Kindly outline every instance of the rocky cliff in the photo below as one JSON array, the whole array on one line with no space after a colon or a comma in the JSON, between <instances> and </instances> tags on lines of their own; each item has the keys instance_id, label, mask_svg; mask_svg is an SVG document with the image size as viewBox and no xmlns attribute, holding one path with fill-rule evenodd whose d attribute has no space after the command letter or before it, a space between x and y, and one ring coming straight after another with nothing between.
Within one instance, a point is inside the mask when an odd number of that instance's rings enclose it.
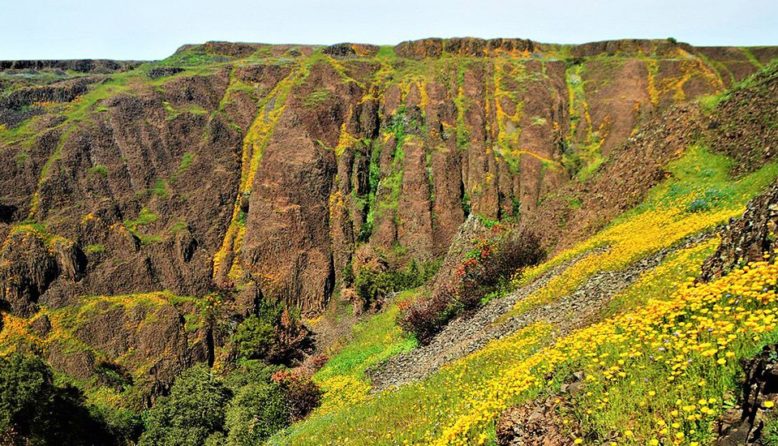
<instances>
[{"instance_id":1,"label":"rocky cliff","mask_svg":"<svg viewBox=\"0 0 778 446\"><path fill-rule=\"evenodd\" d=\"M491 219L515 219L537 230L551 249L602 227L604 215L593 209L565 232L571 216L581 204L577 194L584 193L592 206L614 214L635 202L662 176L661 167L675 145L656 142L681 137L680 146L693 140L687 115L700 112L683 105L694 99L726 90L778 56L778 48L697 48L671 41L624 40L568 46L513 39L465 39L424 39L388 47L344 43L330 47L220 43L185 46L165 61L150 63L95 61L30 61L0 62L0 240L0 298L7 309L6 322L18 328L46 315L60 337L54 343L46 330L36 338L57 364L71 365L73 349L59 348L62 339L87 344L93 370L102 358L127 364L146 361L148 374L210 358L220 335L216 317L201 317L202 302L218 301L223 320L249 312L260 298L278 300L311 316L321 312L361 257L382 254L396 264L440 258L469 214ZM596 171L618 169L622 192ZM163 331L171 345L149 345ZM108 300L98 309L88 296ZM139 307L132 302L139 294L147 305Z\"/></svg>"}]
</instances>

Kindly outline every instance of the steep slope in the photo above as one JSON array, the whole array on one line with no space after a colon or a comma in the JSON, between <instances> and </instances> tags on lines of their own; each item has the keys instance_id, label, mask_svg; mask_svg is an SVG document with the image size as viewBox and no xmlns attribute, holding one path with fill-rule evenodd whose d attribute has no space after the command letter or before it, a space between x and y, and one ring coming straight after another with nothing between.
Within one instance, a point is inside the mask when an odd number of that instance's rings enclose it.
<instances>
[{"instance_id":1,"label":"steep slope","mask_svg":"<svg viewBox=\"0 0 778 446\"><path fill-rule=\"evenodd\" d=\"M308 419L274 438L271 444L561 444L709 444L719 436L717 419L738 403L740 363L776 340L773 197L778 168L774 162L744 166L743 161L772 145L772 126L762 126L734 158L727 157L729 141L717 137L719 127L703 125L713 115L717 121L769 119L773 114L774 65L769 67L722 99L709 116L691 108L701 122L691 119L682 126L696 131L662 169L667 172L635 207L613 219L604 229L552 257L548 262L524 272L513 293L491 302L472 317L453 322L428 346L414 349L410 341L387 326L384 314L365 322L354 333L354 345L373 353L360 357L348 346L332 352L332 360L314 377L326 392L323 405ZM630 140L622 149L640 154L648 147L673 153L678 140L661 130L645 132L655 138ZM773 394L767 389L755 404L767 399L759 422L772 421ZM715 228L730 221L720 238L710 239ZM701 275L717 277L708 283L694 281ZM494 425L507 409L499 428ZM744 113L759 108L760 114Z\"/></svg>"}]
</instances>

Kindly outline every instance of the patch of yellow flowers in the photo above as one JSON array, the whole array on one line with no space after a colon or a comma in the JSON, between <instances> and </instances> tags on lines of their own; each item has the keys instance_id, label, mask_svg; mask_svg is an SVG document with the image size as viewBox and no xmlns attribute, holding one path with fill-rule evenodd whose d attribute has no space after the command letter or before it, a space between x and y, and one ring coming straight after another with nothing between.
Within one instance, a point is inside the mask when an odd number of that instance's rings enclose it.
<instances>
[{"instance_id":1,"label":"patch of yellow flowers","mask_svg":"<svg viewBox=\"0 0 778 446\"><path fill-rule=\"evenodd\" d=\"M350 375L338 375L322 381L319 384L327 397L323 399L322 405L316 409L316 415L323 415L360 402L367 398L370 390L370 386L366 381Z\"/></svg>"},{"instance_id":2,"label":"patch of yellow flowers","mask_svg":"<svg viewBox=\"0 0 778 446\"><path fill-rule=\"evenodd\" d=\"M699 284L688 281L667 301L652 301L646 306L580 330L520 362L504 369L499 377L489 382L473 400L472 409L444 429L434 444L441 445L465 445L479 442L478 435L499 413L533 389L548 385L543 377L562 366L581 367L585 372L585 389L593 389L574 401L583 409L579 415L583 426L607 432L622 444L694 444L709 435L712 422L723 408L727 380L735 375L737 368L736 359L754 353L760 346L774 338L778 313L776 290L778 267L777 263L755 262L711 283ZM607 426L597 413L617 402L623 406L634 405L635 412L622 413L624 424ZM657 397L657 392L679 396L674 402L652 406L652 399L665 400ZM633 421L642 413L651 413L648 423ZM692 382L701 376L710 376L710 382L703 379ZM642 376L641 382L635 382L634 376ZM629 396L635 401L620 401ZM506 349L509 342L499 341Z\"/></svg>"},{"instance_id":3,"label":"patch of yellow flowers","mask_svg":"<svg viewBox=\"0 0 778 446\"><path fill-rule=\"evenodd\" d=\"M624 269L636 260L668 247L695 233L714 227L730 218L742 214L742 208L726 209L709 213L687 213L678 208L671 208L646 212L623 221L603 231L571 249L560 254L552 261L526 272L519 285L524 284L556 264L592 250L599 246L609 246L608 250L601 252L592 252L550 280L548 284L518 303L514 310L514 314L523 312L533 307L547 303L554 299L571 293L586 280L598 272Z\"/></svg>"}]
</instances>

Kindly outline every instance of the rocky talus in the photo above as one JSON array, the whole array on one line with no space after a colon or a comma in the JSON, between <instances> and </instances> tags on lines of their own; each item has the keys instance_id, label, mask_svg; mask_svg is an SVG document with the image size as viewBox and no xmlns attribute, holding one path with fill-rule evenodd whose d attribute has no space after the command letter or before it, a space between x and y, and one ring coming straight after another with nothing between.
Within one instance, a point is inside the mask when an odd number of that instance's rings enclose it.
<instances>
[{"instance_id":1,"label":"rocky talus","mask_svg":"<svg viewBox=\"0 0 778 446\"><path fill-rule=\"evenodd\" d=\"M711 233L702 233L690 237L670 248L664 249L638 261L621 271L606 271L598 273L588 279L572 293L517 315L510 312L520 301L545 285L552 278L556 276L591 252L583 254L551 269L529 284L504 297L493 300L473 314L451 322L433 340L430 344L393 357L369 373L374 392L422 379L446 364L484 347L489 341L505 337L533 323L544 322L552 326L556 336L563 336L573 330L584 327L596 320L603 309L613 297L633 283L644 273L656 267L670 254L676 251L699 243L709 237Z\"/></svg>"},{"instance_id":2,"label":"rocky talus","mask_svg":"<svg viewBox=\"0 0 778 446\"><path fill-rule=\"evenodd\" d=\"M770 260L775 254L776 235L778 231L778 183L775 183L770 189L760 196L749 202L746 211L742 217L731 221L722 231L722 242L717 250L704 264L701 279L710 280L723 276L733 268L751 261Z\"/></svg>"}]
</instances>

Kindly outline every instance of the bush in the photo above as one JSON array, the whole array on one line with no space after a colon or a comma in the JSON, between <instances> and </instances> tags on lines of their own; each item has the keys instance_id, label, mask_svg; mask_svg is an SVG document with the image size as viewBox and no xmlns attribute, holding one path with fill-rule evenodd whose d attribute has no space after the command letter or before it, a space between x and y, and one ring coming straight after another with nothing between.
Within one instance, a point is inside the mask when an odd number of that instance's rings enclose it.
<instances>
[{"instance_id":1,"label":"bush","mask_svg":"<svg viewBox=\"0 0 778 446\"><path fill-rule=\"evenodd\" d=\"M49 367L39 358L15 353L7 357L0 358L0 444L69 444L73 445L112 444L133 440L128 438L123 439L113 438L101 417L89 411L84 403L84 398L81 391L71 386L60 387L54 384L53 375Z\"/></svg>"},{"instance_id":2,"label":"bush","mask_svg":"<svg viewBox=\"0 0 778 446\"><path fill-rule=\"evenodd\" d=\"M519 269L527 266L536 264L543 260L544 254L538 237L532 233L524 231L517 236L511 232L495 240L481 241L476 249L460 266L457 271L457 276L461 278L459 289L453 294L456 304L461 306L463 310L471 310L479 305L483 296L495 289L501 281L508 279Z\"/></svg>"},{"instance_id":3,"label":"bush","mask_svg":"<svg viewBox=\"0 0 778 446\"><path fill-rule=\"evenodd\" d=\"M251 315L244 320L237 328L234 338L235 343L239 357L243 359L258 359L265 358L268 354L276 341L276 335L274 326L271 321L268 321L256 315Z\"/></svg>"},{"instance_id":4,"label":"bush","mask_svg":"<svg viewBox=\"0 0 778 446\"><path fill-rule=\"evenodd\" d=\"M271 365L259 360L244 360L224 378L224 384L235 394L243 387L249 384L259 382L270 382L273 375L284 367L283 366Z\"/></svg>"},{"instance_id":5,"label":"bush","mask_svg":"<svg viewBox=\"0 0 778 446\"><path fill-rule=\"evenodd\" d=\"M238 327L232 338L239 358L245 360L261 359L274 364L289 364L295 360L299 359L310 346L309 332L289 310L273 303L263 302L260 306L258 313L247 317Z\"/></svg>"},{"instance_id":6,"label":"bush","mask_svg":"<svg viewBox=\"0 0 778 446\"><path fill-rule=\"evenodd\" d=\"M283 391L288 405L290 419L294 422L302 419L306 416L314 409L320 405L322 393L318 386L308 376L301 373L296 373L288 371L279 371L273 377L273 381L277 382Z\"/></svg>"},{"instance_id":7,"label":"bush","mask_svg":"<svg viewBox=\"0 0 778 446\"><path fill-rule=\"evenodd\" d=\"M687 212L702 212L706 211L710 209L710 205L706 199L702 198L697 198L690 203L687 207Z\"/></svg>"},{"instance_id":8,"label":"bush","mask_svg":"<svg viewBox=\"0 0 778 446\"><path fill-rule=\"evenodd\" d=\"M363 310L380 308L381 303L390 293L421 286L435 274L440 265L438 261L423 262L420 266L414 259L406 268L398 270L379 271L366 267L361 268L354 282L355 290L361 301Z\"/></svg>"},{"instance_id":9,"label":"bush","mask_svg":"<svg viewBox=\"0 0 778 446\"><path fill-rule=\"evenodd\" d=\"M278 385L266 382L260 382L244 386L230 403L226 413L227 444L237 446L260 445L274 433L288 425L290 420L288 407L283 393Z\"/></svg>"},{"instance_id":10,"label":"bush","mask_svg":"<svg viewBox=\"0 0 778 446\"><path fill-rule=\"evenodd\" d=\"M399 307L401 312L398 321L399 326L406 332L413 333L418 341L424 345L428 344L434 336L451 317L452 308L451 304L455 290L447 288L443 291L438 291L428 298L420 300L412 304L401 303Z\"/></svg>"},{"instance_id":11,"label":"bush","mask_svg":"<svg viewBox=\"0 0 778 446\"><path fill-rule=\"evenodd\" d=\"M224 431L225 409L232 393L221 382L214 377L205 365L197 365L180 374L171 389L170 395L159 399L156 405L144 414L145 431L139 440L139 445L152 445L189 446L202 445L212 434Z\"/></svg>"},{"instance_id":12,"label":"bush","mask_svg":"<svg viewBox=\"0 0 778 446\"><path fill-rule=\"evenodd\" d=\"M456 282L434 291L431 296L409 305L402 306L398 323L405 330L414 334L421 344L427 344L438 331L449 321L455 317L480 306L484 296L497 289L521 268L539 263L546 256L541 247L539 238L531 232L522 231L518 235L499 226L495 226L496 237L479 241L474 249L468 253L456 271L455 278Z\"/></svg>"}]
</instances>

